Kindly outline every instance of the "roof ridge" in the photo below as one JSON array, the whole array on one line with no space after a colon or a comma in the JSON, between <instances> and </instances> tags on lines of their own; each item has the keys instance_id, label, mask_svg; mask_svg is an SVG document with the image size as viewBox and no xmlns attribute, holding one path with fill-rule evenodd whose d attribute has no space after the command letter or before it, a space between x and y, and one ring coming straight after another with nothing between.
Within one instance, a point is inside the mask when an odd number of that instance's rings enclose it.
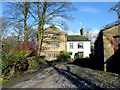
<instances>
[{"instance_id":1,"label":"roof ridge","mask_svg":"<svg viewBox=\"0 0 120 90\"><path fill-rule=\"evenodd\" d=\"M81 35L67 35L70 36L83 36Z\"/></svg>"},{"instance_id":2,"label":"roof ridge","mask_svg":"<svg viewBox=\"0 0 120 90\"><path fill-rule=\"evenodd\" d=\"M87 37L80 35L68 35L67 37L67 41L90 41Z\"/></svg>"},{"instance_id":3,"label":"roof ridge","mask_svg":"<svg viewBox=\"0 0 120 90\"><path fill-rule=\"evenodd\" d=\"M80 35L66 35L69 36L78 36L85 37L88 38L86 36Z\"/></svg>"}]
</instances>

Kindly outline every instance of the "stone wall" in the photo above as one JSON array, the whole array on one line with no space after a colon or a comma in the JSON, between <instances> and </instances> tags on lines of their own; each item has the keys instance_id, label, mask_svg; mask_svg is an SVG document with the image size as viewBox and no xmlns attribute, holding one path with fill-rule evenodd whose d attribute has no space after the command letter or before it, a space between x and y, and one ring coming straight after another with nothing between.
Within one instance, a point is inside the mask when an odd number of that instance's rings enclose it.
<instances>
[{"instance_id":1,"label":"stone wall","mask_svg":"<svg viewBox=\"0 0 120 90\"><path fill-rule=\"evenodd\" d=\"M116 26L115 26L109 29L103 31L103 37L104 51L104 61L105 63L109 58L110 60L110 58L114 53L114 45L113 36L120 35L119 30L120 28L118 28L120 25ZM107 70L106 66L107 68L106 62L104 65L104 71L107 71L106 68Z\"/></svg>"},{"instance_id":2,"label":"stone wall","mask_svg":"<svg viewBox=\"0 0 120 90\"><path fill-rule=\"evenodd\" d=\"M96 65L97 63L96 67L97 65L96 69L104 70L104 53L103 40L103 34L102 30L99 34L99 36L96 41L95 44L95 59L96 61L94 62L97 62Z\"/></svg>"},{"instance_id":3,"label":"stone wall","mask_svg":"<svg viewBox=\"0 0 120 90\"><path fill-rule=\"evenodd\" d=\"M100 32L98 37L95 43L95 55L97 60L100 61L101 58L101 62L105 62L103 63L104 65L104 71L108 71L107 70L106 66L107 68L107 63L105 63L109 60L110 60L111 57L114 53L114 38L112 37L120 35L120 31L119 33L120 29L120 24L118 25L117 25L105 30L103 30Z\"/></svg>"}]
</instances>

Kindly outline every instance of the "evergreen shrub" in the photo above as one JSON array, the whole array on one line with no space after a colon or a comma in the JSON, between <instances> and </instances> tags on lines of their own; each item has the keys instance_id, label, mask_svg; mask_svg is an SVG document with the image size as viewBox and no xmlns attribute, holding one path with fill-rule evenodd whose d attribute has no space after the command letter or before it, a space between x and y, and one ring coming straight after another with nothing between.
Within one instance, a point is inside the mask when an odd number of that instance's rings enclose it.
<instances>
[{"instance_id":1,"label":"evergreen shrub","mask_svg":"<svg viewBox=\"0 0 120 90\"><path fill-rule=\"evenodd\" d=\"M69 53L65 51L61 51L60 54L57 59L60 61L66 62L66 61L70 60L70 53Z\"/></svg>"}]
</instances>

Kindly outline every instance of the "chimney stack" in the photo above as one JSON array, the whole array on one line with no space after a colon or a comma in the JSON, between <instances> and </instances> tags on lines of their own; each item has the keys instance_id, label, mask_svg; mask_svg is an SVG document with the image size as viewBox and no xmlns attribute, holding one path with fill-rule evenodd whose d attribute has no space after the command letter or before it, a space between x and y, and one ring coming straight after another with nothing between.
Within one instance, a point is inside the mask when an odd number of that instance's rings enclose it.
<instances>
[{"instance_id":1,"label":"chimney stack","mask_svg":"<svg viewBox=\"0 0 120 90\"><path fill-rule=\"evenodd\" d=\"M82 27L80 30L80 33L83 37L84 35L84 29Z\"/></svg>"}]
</instances>

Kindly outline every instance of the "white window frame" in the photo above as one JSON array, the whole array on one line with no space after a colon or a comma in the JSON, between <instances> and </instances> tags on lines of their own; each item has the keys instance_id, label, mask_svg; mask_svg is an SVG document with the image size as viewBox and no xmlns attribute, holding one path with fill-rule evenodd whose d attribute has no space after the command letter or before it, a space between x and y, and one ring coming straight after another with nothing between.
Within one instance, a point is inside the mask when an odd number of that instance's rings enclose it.
<instances>
[{"instance_id":1,"label":"white window frame","mask_svg":"<svg viewBox=\"0 0 120 90\"><path fill-rule=\"evenodd\" d=\"M56 37L56 34L48 34L48 37Z\"/></svg>"},{"instance_id":2,"label":"white window frame","mask_svg":"<svg viewBox=\"0 0 120 90\"><path fill-rule=\"evenodd\" d=\"M71 42L69 44L69 49L74 49L74 44L75 43Z\"/></svg>"},{"instance_id":3,"label":"white window frame","mask_svg":"<svg viewBox=\"0 0 120 90\"><path fill-rule=\"evenodd\" d=\"M46 42L46 48L50 47L53 48L58 48L59 47L59 43L55 43L47 44Z\"/></svg>"},{"instance_id":4,"label":"white window frame","mask_svg":"<svg viewBox=\"0 0 120 90\"><path fill-rule=\"evenodd\" d=\"M79 49L83 49L84 47L83 42L79 42L77 45L78 50Z\"/></svg>"},{"instance_id":5,"label":"white window frame","mask_svg":"<svg viewBox=\"0 0 120 90\"><path fill-rule=\"evenodd\" d=\"M48 58L53 58L57 57L57 53L45 53L45 56Z\"/></svg>"}]
</instances>

